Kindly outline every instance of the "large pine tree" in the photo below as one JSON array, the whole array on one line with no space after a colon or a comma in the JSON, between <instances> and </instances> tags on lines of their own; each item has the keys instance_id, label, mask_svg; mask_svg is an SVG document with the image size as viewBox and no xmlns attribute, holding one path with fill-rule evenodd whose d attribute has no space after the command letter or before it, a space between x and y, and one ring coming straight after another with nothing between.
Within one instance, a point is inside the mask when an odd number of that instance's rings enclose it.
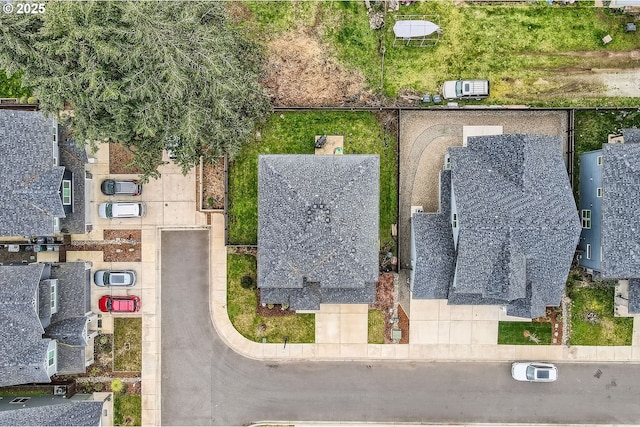
<instances>
[{"instance_id":1,"label":"large pine tree","mask_svg":"<svg viewBox=\"0 0 640 427\"><path fill-rule=\"evenodd\" d=\"M0 25L3 45L0 49L0 67L10 72L23 71L23 85L32 88L43 110L58 116L63 109L71 109L73 114L60 116L60 120L67 121L77 141L92 144L97 141L119 142L135 151L135 165L142 170L144 177L156 176L163 148L171 147L185 173L199 162L200 155L208 162L226 153L233 157L251 132L255 121L265 116L269 109L268 100L258 82L261 65L259 47L246 39L227 17L224 2L152 1L47 1L45 15L1 14Z\"/></svg>"}]
</instances>

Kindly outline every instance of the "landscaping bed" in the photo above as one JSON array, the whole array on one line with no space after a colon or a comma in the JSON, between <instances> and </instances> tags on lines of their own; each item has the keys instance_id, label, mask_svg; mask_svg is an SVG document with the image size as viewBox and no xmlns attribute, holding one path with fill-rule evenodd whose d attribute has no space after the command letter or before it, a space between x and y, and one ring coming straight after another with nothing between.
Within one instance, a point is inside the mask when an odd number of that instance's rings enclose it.
<instances>
[{"instance_id":1,"label":"landscaping bed","mask_svg":"<svg viewBox=\"0 0 640 427\"><path fill-rule=\"evenodd\" d=\"M394 276L390 273L380 274L376 289L376 299L374 303L369 306L370 310L377 310L382 314L384 343L392 343L391 336L392 322L391 324L392 313L394 305ZM370 315L370 321L372 316L374 316L375 321L374 323L375 327L379 327L377 319L375 319L375 315Z\"/></svg>"},{"instance_id":2,"label":"landscaping bed","mask_svg":"<svg viewBox=\"0 0 640 427\"><path fill-rule=\"evenodd\" d=\"M200 204L201 209L212 210L219 210L224 209L225 187L225 163L224 158L220 158L216 164L205 163L201 164L202 172L202 188ZM198 181L200 178L198 175ZM200 185L199 181L197 185Z\"/></svg>"},{"instance_id":3,"label":"landscaping bed","mask_svg":"<svg viewBox=\"0 0 640 427\"><path fill-rule=\"evenodd\" d=\"M103 230L103 240L99 241L66 241L64 251L103 251L103 260L106 262L141 262L141 252L142 248L141 235L141 230Z\"/></svg>"},{"instance_id":4,"label":"landscaping bed","mask_svg":"<svg viewBox=\"0 0 640 427\"><path fill-rule=\"evenodd\" d=\"M130 165L134 158L134 154L121 143L109 143L109 174L139 174L143 172L138 168Z\"/></svg>"}]
</instances>

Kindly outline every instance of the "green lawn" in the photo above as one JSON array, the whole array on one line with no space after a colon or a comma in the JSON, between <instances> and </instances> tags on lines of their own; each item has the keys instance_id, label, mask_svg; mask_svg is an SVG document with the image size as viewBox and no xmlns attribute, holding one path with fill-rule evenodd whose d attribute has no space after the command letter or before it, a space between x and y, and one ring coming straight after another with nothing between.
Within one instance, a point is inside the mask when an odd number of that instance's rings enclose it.
<instances>
[{"instance_id":1,"label":"green lawn","mask_svg":"<svg viewBox=\"0 0 640 427\"><path fill-rule=\"evenodd\" d=\"M264 338L270 343L284 343L284 337L288 337L290 343L313 343L315 339L315 314L300 314L278 317L264 317L256 315L257 299L256 289L243 289L240 284L242 276L248 275L254 279L253 283L256 283L256 258L251 255L244 255L228 254L227 259L227 310L232 324L243 336L252 341L259 342Z\"/></svg>"},{"instance_id":2,"label":"green lawn","mask_svg":"<svg viewBox=\"0 0 640 427\"><path fill-rule=\"evenodd\" d=\"M142 411L141 404L141 396L137 395L132 395L128 396L115 396L114 401L114 426L141 426Z\"/></svg>"},{"instance_id":3,"label":"green lawn","mask_svg":"<svg viewBox=\"0 0 640 427\"><path fill-rule=\"evenodd\" d=\"M368 311L368 344L385 344L384 336L385 324L384 318L384 314L380 310L376 309L372 309Z\"/></svg>"},{"instance_id":4,"label":"green lawn","mask_svg":"<svg viewBox=\"0 0 640 427\"><path fill-rule=\"evenodd\" d=\"M362 71L370 88L394 99L402 89L434 93L444 80L462 78L488 78L492 83L491 98L484 103L579 106L636 105L635 100L626 98L608 98L596 95L575 98L575 92L592 93L592 88L566 81L566 77L582 69L628 68L639 64L629 56L607 57L606 52L636 49L640 47L640 39L633 33L624 33L622 25L629 20L625 15L612 13L606 9L593 7L589 2L578 2L570 7L550 6L541 1L533 4L466 4L456 7L453 1L424 1L401 9L399 14L439 15L442 37L434 48L405 47L400 43L394 46L393 28L396 13L387 14L384 30L370 31L367 13L363 2L350 1L334 2L246 2L252 13L248 18L254 30L265 41L289 31L304 29L319 34L330 44L331 51L346 67ZM614 40L605 46L600 39L609 33ZM384 77L382 78L382 51L384 51ZM586 55L587 51L604 53Z\"/></svg>"},{"instance_id":5,"label":"green lawn","mask_svg":"<svg viewBox=\"0 0 640 427\"><path fill-rule=\"evenodd\" d=\"M633 326L633 318L614 318L614 286L580 287L570 284L567 289L568 294L572 301L571 316L571 329L569 342L571 345L614 346L631 345ZM587 313L595 313L597 317L597 322L590 322L587 318Z\"/></svg>"},{"instance_id":6,"label":"green lawn","mask_svg":"<svg viewBox=\"0 0 640 427\"><path fill-rule=\"evenodd\" d=\"M142 319L138 317L134 318L130 318L116 317L114 321L114 371L141 371L142 359Z\"/></svg>"},{"instance_id":7,"label":"green lawn","mask_svg":"<svg viewBox=\"0 0 640 427\"><path fill-rule=\"evenodd\" d=\"M396 249L391 236L391 224L396 223L397 201L397 143L395 137L385 131L374 113L364 112L286 112L272 115L261 130L261 140L249 142L243 146L237 158L229 165L229 244L257 244L257 172L258 154L314 154L314 136L324 134L344 135L344 154L380 154L380 238L383 246Z\"/></svg>"},{"instance_id":8,"label":"green lawn","mask_svg":"<svg viewBox=\"0 0 640 427\"><path fill-rule=\"evenodd\" d=\"M577 110L575 113L575 142L574 173L574 192L578 199L579 181L579 157L582 153L600 149L603 143L607 142L608 134L614 134L619 133L623 128L636 127L640 124L640 112L637 108L632 110Z\"/></svg>"},{"instance_id":9,"label":"green lawn","mask_svg":"<svg viewBox=\"0 0 640 427\"><path fill-rule=\"evenodd\" d=\"M536 336L540 341L539 345L550 345L552 341L552 331L551 324L546 322L503 322L499 322L498 337L498 344L519 345L538 345L525 336L525 331L529 331L529 333Z\"/></svg>"}]
</instances>

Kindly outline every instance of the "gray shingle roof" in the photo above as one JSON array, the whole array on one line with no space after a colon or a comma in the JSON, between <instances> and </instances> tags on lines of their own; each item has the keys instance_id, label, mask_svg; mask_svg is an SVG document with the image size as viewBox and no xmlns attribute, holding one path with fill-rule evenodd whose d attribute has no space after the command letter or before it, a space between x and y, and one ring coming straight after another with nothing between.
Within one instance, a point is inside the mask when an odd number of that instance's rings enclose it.
<instances>
[{"instance_id":1,"label":"gray shingle roof","mask_svg":"<svg viewBox=\"0 0 640 427\"><path fill-rule=\"evenodd\" d=\"M0 197L3 207L0 211L0 236L53 235L53 218L65 216L59 193L64 167L53 166L53 120L44 118L40 112L7 110L0 110L0 184Z\"/></svg>"},{"instance_id":2,"label":"gray shingle roof","mask_svg":"<svg viewBox=\"0 0 640 427\"><path fill-rule=\"evenodd\" d=\"M451 215L451 170L442 170L440 174L440 208L438 213L417 213L412 216L411 223L415 246L416 255L414 269L414 279L412 285L413 297L417 299L446 299L453 279L455 260L455 253L452 230L450 219Z\"/></svg>"},{"instance_id":3,"label":"gray shingle roof","mask_svg":"<svg viewBox=\"0 0 640 427\"><path fill-rule=\"evenodd\" d=\"M75 402L67 402L35 407L17 409L4 411L0 411L0 426L100 426L102 411L104 401L77 401Z\"/></svg>"},{"instance_id":4,"label":"gray shingle roof","mask_svg":"<svg viewBox=\"0 0 640 427\"><path fill-rule=\"evenodd\" d=\"M60 135L59 150L60 162L65 168L73 173L73 212L67 213L65 218L61 219L59 227L69 233L85 233L85 166L88 160L84 148L79 148L73 140L67 138L61 130Z\"/></svg>"},{"instance_id":5,"label":"gray shingle roof","mask_svg":"<svg viewBox=\"0 0 640 427\"><path fill-rule=\"evenodd\" d=\"M602 229L601 233L603 254L602 267L602 276L608 278L640 278L640 144L627 143L627 131L624 144L603 144L603 162Z\"/></svg>"},{"instance_id":6,"label":"gray shingle roof","mask_svg":"<svg viewBox=\"0 0 640 427\"><path fill-rule=\"evenodd\" d=\"M0 386L38 382L50 382L47 374L46 351L50 340L41 338L44 331L38 316L37 299L40 278L44 267L41 263L32 265L0 266L0 303L2 307L0 311Z\"/></svg>"},{"instance_id":7,"label":"gray shingle roof","mask_svg":"<svg viewBox=\"0 0 640 427\"><path fill-rule=\"evenodd\" d=\"M38 382L50 382L46 370L46 351L51 338L59 340L57 365L59 373L85 373L85 343L84 334L87 320L85 316L90 310L90 289L89 274L83 262L57 264L50 268L44 264L14 265L0 266L0 304L3 308L0 312L0 386ZM48 277L58 279L58 312L47 317L39 302L49 302L50 291L49 285L41 286L41 279ZM74 349L65 349L60 343L77 347ZM36 296L41 289L40 297Z\"/></svg>"},{"instance_id":8,"label":"gray shingle roof","mask_svg":"<svg viewBox=\"0 0 640 427\"><path fill-rule=\"evenodd\" d=\"M469 295L479 296L474 303L507 304L508 314L524 317L536 317L544 315L546 306L557 306L560 302L581 229L561 150L561 141L557 138L538 135L500 135L469 138L467 147L450 147L453 190L455 194L459 227L455 282L449 293L449 303L466 300Z\"/></svg>"},{"instance_id":9,"label":"gray shingle roof","mask_svg":"<svg viewBox=\"0 0 640 427\"><path fill-rule=\"evenodd\" d=\"M261 301L267 303L288 302L293 309L318 309L320 303L367 303L375 300L375 283L378 279L379 225L379 155L316 156L312 155L260 155L258 169L258 284L261 289Z\"/></svg>"},{"instance_id":10,"label":"gray shingle roof","mask_svg":"<svg viewBox=\"0 0 640 427\"><path fill-rule=\"evenodd\" d=\"M622 131L624 139L624 144L640 143L640 129L634 128L630 128L626 129L623 129Z\"/></svg>"},{"instance_id":11,"label":"gray shingle roof","mask_svg":"<svg viewBox=\"0 0 640 427\"><path fill-rule=\"evenodd\" d=\"M640 314L640 279L629 279L629 292L628 309L629 313L634 314Z\"/></svg>"}]
</instances>

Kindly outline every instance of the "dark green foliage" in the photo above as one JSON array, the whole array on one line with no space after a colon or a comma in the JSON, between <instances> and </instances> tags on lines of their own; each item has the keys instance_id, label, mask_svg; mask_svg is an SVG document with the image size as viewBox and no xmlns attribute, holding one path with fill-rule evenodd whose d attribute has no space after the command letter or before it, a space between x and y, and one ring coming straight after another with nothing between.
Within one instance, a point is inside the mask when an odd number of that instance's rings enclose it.
<instances>
[{"instance_id":1,"label":"dark green foliage","mask_svg":"<svg viewBox=\"0 0 640 427\"><path fill-rule=\"evenodd\" d=\"M21 83L22 77L22 73L18 72L8 76L4 71L0 71L0 98L17 98L30 96L31 92L29 89L22 87Z\"/></svg>"},{"instance_id":2,"label":"dark green foliage","mask_svg":"<svg viewBox=\"0 0 640 427\"><path fill-rule=\"evenodd\" d=\"M250 276L246 275L241 278L241 287L245 289L251 289L255 288L255 286L253 278Z\"/></svg>"},{"instance_id":3,"label":"dark green foliage","mask_svg":"<svg viewBox=\"0 0 640 427\"><path fill-rule=\"evenodd\" d=\"M27 15L4 14L0 17L0 32L4 45L0 55L0 67L12 72L24 70L24 84L32 87L43 111L57 115L64 107L73 109L73 117L62 115L61 120L71 126L76 140L92 144L103 141L124 143L135 152L134 164L143 171L143 177L157 176L163 148L170 146L185 173L199 162L200 155L209 163L226 153L233 157L252 130L256 119L260 119L269 109L268 101L257 81L261 68L259 46L245 40L227 18L225 4L217 2L167 2L163 1L121 2L88 1L84 2L48 2L45 15Z\"/></svg>"}]
</instances>

